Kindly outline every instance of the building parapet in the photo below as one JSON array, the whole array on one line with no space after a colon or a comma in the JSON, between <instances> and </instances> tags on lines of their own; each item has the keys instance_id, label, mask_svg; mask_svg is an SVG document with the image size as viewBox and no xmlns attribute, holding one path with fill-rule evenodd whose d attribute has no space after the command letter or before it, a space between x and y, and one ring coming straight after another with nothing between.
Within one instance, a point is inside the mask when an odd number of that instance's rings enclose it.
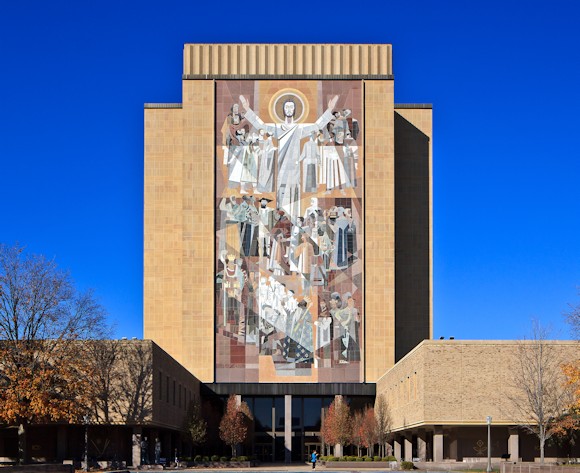
<instances>
[{"instance_id":1,"label":"building parapet","mask_svg":"<svg viewBox=\"0 0 580 473\"><path fill-rule=\"evenodd\" d=\"M144 105L144 109L182 109L182 104L180 103L145 103Z\"/></svg>"},{"instance_id":2,"label":"building parapet","mask_svg":"<svg viewBox=\"0 0 580 473\"><path fill-rule=\"evenodd\" d=\"M432 109L433 105L429 103L395 103L394 105L394 109Z\"/></svg>"},{"instance_id":3,"label":"building parapet","mask_svg":"<svg viewBox=\"0 0 580 473\"><path fill-rule=\"evenodd\" d=\"M184 49L183 79L202 79L225 78L231 79L298 78L310 79L357 78L392 79L392 46L388 44L185 44Z\"/></svg>"}]
</instances>

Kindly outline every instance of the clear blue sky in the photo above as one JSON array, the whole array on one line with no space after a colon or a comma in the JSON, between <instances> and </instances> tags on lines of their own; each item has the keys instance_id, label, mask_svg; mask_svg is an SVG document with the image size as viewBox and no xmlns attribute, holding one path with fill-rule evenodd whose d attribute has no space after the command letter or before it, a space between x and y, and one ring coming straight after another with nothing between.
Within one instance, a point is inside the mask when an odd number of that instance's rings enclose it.
<instances>
[{"instance_id":1,"label":"clear blue sky","mask_svg":"<svg viewBox=\"0 0 580 473\"><path fill-rule=\"evenodd\" d=\"M181 102L182 44L188 42L290 42L393 43L396 102L434 103L434 337L517 339L528 333L533 318L552 325L561 339L569 336L562 315L568 303L580 302L580 153L578 148L580 121L580 7L577 1L382 1L289 2L117 1L5 1L0 2L0 204L0 242L25 244L29 251L55 258L61 267L69 269L80 288L92 287L117 324L117 336L142 337L143 111L144 102Z\"/></svg>"}]
</instances>

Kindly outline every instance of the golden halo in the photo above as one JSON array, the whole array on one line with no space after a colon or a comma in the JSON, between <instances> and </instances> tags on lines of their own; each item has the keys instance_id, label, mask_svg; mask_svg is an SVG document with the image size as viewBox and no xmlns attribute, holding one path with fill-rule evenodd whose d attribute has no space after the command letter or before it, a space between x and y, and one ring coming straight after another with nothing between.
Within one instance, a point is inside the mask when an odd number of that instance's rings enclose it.
<instances>
[{"instance_id":1,"label":"golden halo","mask_svg":"<svg viewBox=\"0 0 580 473\"><path fill-rule=\"evenodd\" d=\"M295 103L295 111L294 122L299 123L307 119L309 112L309 104L307 98L301 91L291 88L285 88L277 92L271 97L268 108L272 121L276 123L285 122L285 117L283 111L283 106L286 101L291 100Z\"/></svg>"}]
</instances>

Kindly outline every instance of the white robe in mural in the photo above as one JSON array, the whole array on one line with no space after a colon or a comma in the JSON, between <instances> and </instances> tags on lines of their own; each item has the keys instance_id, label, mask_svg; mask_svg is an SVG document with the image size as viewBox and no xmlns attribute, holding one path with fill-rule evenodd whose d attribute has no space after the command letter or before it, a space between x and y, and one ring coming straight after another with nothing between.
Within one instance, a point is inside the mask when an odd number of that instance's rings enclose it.
<instances>
[{"instance_id":1,"label":"white robe in mural","mask_svg":"<svg viewBox=\"0 0 580 473\"><path fill-rule=\"evenodd\" d=\"M301 152L300 144L302 139L323 128L333 117L330 109L326 110L314 124L283 123L279 124L265 124L252 109L248 109L245 116L248 122L258 130L264 130L278 140L278 173L276 182L277 206L285 211L294 222L299 215L300 185L300 171L299 164Z\"/></svg>"}]
</instances>

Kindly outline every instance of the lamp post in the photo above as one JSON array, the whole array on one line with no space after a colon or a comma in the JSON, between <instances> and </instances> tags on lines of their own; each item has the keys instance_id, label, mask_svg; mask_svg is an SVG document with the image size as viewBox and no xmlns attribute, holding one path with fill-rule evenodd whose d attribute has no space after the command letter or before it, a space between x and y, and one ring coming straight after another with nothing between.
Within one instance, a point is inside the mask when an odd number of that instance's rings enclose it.
<instances>
[{"instance_id":1,"label":"lamp post","mask_svg":"<svg viewBox=\"0 0 580 473\"><path fill-rule=\"evenodd\" d=\"M491 415L486 417L487 425L487 469L487 473L491 473L492 472L491 461L491 435L490 430L492 419Z\"/></svg>"},{"instance_id":2,"label":"lamp post","mask_svg":"<svg viewBox=\"0 0 580 473\"><path fill-rule=\"evenodd\" d=\"M83 418L85 426L85 430L84 449L84 471L88 473L88 428L89 416L87 413Z\"/></svg>"}]
</instances>

